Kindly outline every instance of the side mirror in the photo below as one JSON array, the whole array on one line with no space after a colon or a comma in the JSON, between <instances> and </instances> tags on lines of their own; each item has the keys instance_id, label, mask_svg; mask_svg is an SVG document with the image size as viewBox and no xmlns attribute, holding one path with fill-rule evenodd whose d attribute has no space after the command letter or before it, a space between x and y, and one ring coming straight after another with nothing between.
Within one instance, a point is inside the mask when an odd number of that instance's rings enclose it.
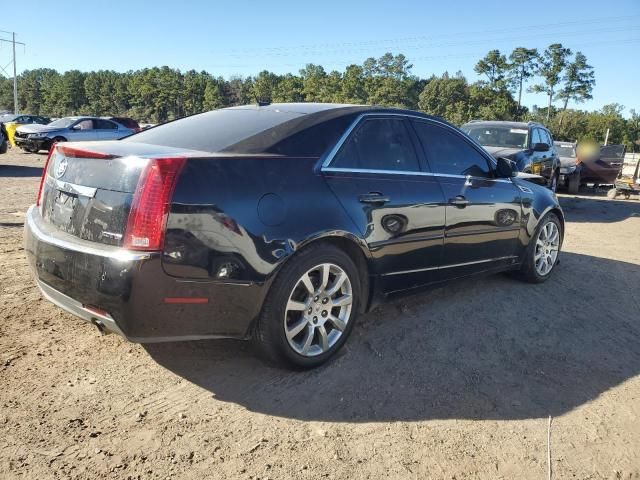
<instances>
[{"instance_id":1,"label":"side mirror","mask_svg":"<svg viewBox=\"0 0 640 480\"><path fill-rule=\"evenodd\" d=\"M544 143L537 143L533 145L533 150L537 152L546 152L550 150L550 146L548 144Z\"/></svg>"},{"instance_id":2,"label":"side mirror","mask_svg":"<svg viewBox=\"0 0 640 480\"><path fill-rule=\"evenodd\" d=\"M514 163L510 160L501 157L497 159L496 170L496 174L498 178L510 178L516 175L516 171Z\"/></svg>"}]
</instances>

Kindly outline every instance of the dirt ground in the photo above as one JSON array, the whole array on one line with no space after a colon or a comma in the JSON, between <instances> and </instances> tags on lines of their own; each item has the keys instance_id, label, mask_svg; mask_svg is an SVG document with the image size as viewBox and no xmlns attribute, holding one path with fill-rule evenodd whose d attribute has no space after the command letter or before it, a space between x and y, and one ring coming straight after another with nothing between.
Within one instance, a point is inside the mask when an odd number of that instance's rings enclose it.
<instances>
[{"instance_id":1,"label":"dirt ground","mask_svg":"<svg viewBox=\"0 0 640 480\"><path fill-rule=\"evenodd\" d=\"M340 358L319 369L299 374L269 367L254 357L248 345L238 341L210 341L140 346L112 335L101 337L95 328L44 301L31 280L22 247L23 212L34 201L45 156L13 152L0 156L0 478L65 478L414 479L536 479L547 478L547 425L551 415L551 453L553 478L600 479L640 479L640 201L607 200L603 193L560 197L568 221L562 261L551 280L542 285L526 285L503 275L467 281L388 304L361 318Z\"/></svg>"}]
</instances>

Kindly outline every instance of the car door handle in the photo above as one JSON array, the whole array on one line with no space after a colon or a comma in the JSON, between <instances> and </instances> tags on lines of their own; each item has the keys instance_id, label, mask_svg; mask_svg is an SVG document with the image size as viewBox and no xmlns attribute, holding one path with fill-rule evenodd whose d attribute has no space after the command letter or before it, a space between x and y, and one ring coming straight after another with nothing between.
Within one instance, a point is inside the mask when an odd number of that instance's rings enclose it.
<instances>
[{"instance_id":1,"label":"car door handle","mask_svg":"<svg viewBox=\"0 0 640 480\"><path fill-rule=\"evenodd\" d=\"M464 196L460 195L456 196L456 197L449 200L449 203L458 207L464 207L466 206L470 203Z\"/></svg>"},{"instance_id":2,"label":"car door handle","mask_svg":"<svg viewBox=\"0 0 640 480\"><path fill-rule=\"evenodd\" d=\"M359 202L363 203L384 204L390 202L390 197L386 196L379 192L370 192L367 194L363 194L359 196Z\"/></svg>"}]
</instances>

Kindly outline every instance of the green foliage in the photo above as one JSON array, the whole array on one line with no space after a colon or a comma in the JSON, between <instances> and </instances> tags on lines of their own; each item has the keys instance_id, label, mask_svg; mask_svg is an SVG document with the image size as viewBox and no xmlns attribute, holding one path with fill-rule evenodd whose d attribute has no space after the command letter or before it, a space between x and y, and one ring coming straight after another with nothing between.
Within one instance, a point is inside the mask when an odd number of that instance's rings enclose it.
<instances>
[{"instance_id":1,"label":"green foliage","mask_svg":"<svg viewBox=\"0 0 640 480\"><path fill-rule=\"evenodd\" d=\"M550 114L551 105L558 86L561 80L562 73L572 52L569 48L564 47L560 43L552 44L547 48L539 59L537 73L542 78L542 82L532 86L531 91L539 93L545 93L548 98L548 106L549 110L548 114ZM550 120L548 115L547 120Z\"/></svg>"},{"instance_id":2,"label":"green foliage","mask_svg":"<svg viewBox=\"0 0 640 480\"><path fill-rule=\"evenodd\" d=\"M563 75L564 86L557 94L558 98L564 100L563 110L566 110L569 101L573 100L579 103L592 98L591 93L595 84L595 75L592 66L588 65L586 56L580 52L577 52L574 59L566 67L564 77Z\"/></svg>"},{"instance_id":3,"label":"green foliage","mask_svg":"<svg viewBox=\"0 0 640 480\"><path fill-rule=\"evenodd\" d=\"M523 47L517 47L512 52L509 57L511 63L508 75L508 79L511 87L517 88L518 94L518 107L521 108L521 98L523 86L527 79L532 78L537 68L538 54L537 49L530 49Z\"/></svg>"},{"instance_id":4,"label":"green foliage","mask_svg":"<svg viewBox=\"0 0 640 480\"><path fill-rule=\"evenodd\" d=\"M85 72L74 70L62 73L46 68L25 71L18 78L20 112L60 117L71 114L126 115L143 122L161 122L214 109L260 101L275 102L332 102L356 104L372 104L421 110L459 125L472 119L533 120L546 123L558 139L575 140L590 139L602 142L608 127L610 142L624 142L631 148L640 148L640 116L633 109L629 120L622 116L622 106L616 104L608 105L598 112L586 112L567 108L570 102L580 102L591 98L595 77L593 69L580 51L575 54L560 44L552 44L540 56L535 48L516 47L507 57L498 50L489 51L476 65L474 70L484 79L471 84L460 71L451 77L448 73L426 79L411 74L412 65L404 55L387 53L378 58L367 58L361 65L351 64L342 71L326 71L323 66L309 63L297 75L289 73L282 75L265 70L252 77L216 77L207 72L191 70L184 72L164 66L122 73L108 70ZM520 104L523 87L537 74L540 80L529 89L547 95L548 103L544 108L535 108L530 112ZM13 110L13 80L0 77L0 110ZM563 101L559 110L553 103L557 100Z\"/></svg>"},{"instance_id":5,"label":"green foliage","mask_svg":"<svg viewBox=\"0 0 640 480\"><path fill-rule=\"evenodd\" d=\"M480 75L485 75L488 81L488 85L492 88L498 90L506 87L507 74L511 66L507 62L505 55L501 54L499 50L491 50L485 57L478 62L474 68L474 71Z\"/></svg>"}]
</instances>

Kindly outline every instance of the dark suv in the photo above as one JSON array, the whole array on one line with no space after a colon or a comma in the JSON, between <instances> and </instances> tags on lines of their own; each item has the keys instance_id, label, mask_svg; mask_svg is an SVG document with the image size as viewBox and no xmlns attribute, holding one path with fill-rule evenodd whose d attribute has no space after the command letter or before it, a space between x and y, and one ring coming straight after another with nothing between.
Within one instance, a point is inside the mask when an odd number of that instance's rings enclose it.
<instances>
[{"instance_id":1,"label":"dark suv","mask_svg":"<svg viewBox=\"0 0 640 480\"><path fill-rule=\"evenodd\" d=\"M558 184L560 161L550 132L543 125L531 122L483 121L471 121L460 128L481 145L495 158L503 158L513 161L519 171L539 175L545 178L546 184L551 190L555 191Z\"/></svg>"}]
</instances>

